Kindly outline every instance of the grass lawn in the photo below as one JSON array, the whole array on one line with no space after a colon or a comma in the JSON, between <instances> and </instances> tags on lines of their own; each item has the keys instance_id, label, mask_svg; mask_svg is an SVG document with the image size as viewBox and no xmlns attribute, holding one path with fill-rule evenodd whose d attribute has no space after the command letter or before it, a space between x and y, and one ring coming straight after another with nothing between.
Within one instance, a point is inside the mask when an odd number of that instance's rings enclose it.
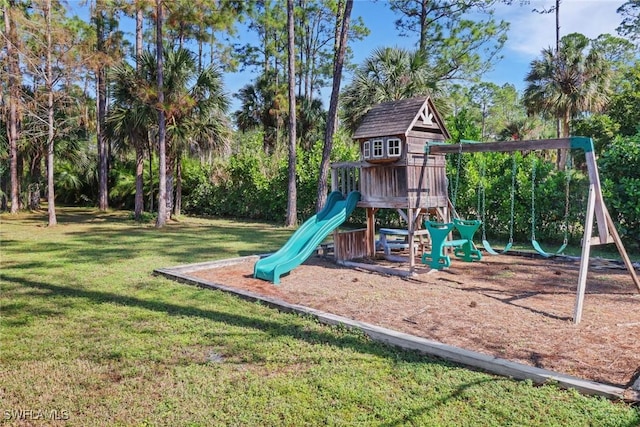
<instances>
[{"instance_id":1,"label":"grass lawn","mask_svg":"<svg viewBox=\"0 0 640 427\"><path fill-rule=\"evenodd\" d=\"M359 333L341 328L324 326L308 318L283 313L216 291L199 289L151 275L154 268L274 251L292 232L269 224L188 218L160 230L131 221L127 212L100 213L92 209L60 208L57 228L46 228L46 212L0 216L1 259L0 302L0 425L136 426L325 426L640 426L640 410L618 402L584 396L549 385L542 387L472 371L448 363L377 344Z\"/></svg>"}]
</instances>

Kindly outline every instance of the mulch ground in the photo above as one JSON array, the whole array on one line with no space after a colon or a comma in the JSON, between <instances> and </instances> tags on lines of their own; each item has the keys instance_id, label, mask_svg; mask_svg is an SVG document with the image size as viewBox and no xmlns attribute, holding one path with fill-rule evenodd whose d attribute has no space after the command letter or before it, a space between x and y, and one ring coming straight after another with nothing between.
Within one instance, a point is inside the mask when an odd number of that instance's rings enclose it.
<instances>
[{"instance_id":1,"label":"mulch ground","mask_svg":"<svg viewBox=\"0 0 640 427\"><path fill-rule=\"evenodd\" d=\"M402 332L521 363L615 386L629 387L640 374L640 296L627 271L594 265L590 266L581 324L575 325L572 321L578 277L579 264L562 258L542 259L533 256L485 256L480 262L468 263L455 260L447 271L431 271L417 261L418 269L413 277L405 278L336 265L331 259L315 256L283 278L279 286L252 277L253 261L219 268L197 271L187 274L216 283L249 291ZM375 264L407 270L408 265L378 259Z\"/></svg>"}]
</instances>

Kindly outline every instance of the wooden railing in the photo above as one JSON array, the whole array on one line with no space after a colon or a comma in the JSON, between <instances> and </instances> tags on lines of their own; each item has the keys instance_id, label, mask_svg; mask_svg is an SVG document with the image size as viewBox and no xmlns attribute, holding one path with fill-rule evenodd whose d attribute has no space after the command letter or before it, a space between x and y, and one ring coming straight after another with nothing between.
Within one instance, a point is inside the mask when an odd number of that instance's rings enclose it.
<instances>
[{"instance_id":1,"label":"wooden railing","mask_svg":"<svg viewBox=\"0 0 640 427\"><path fill-rule=\"evenodd\" d=\"M331 164L331 191L339 191L345 196L352 191L360 191L361 162L340 162Z\"/></svg>"}]
</instances>

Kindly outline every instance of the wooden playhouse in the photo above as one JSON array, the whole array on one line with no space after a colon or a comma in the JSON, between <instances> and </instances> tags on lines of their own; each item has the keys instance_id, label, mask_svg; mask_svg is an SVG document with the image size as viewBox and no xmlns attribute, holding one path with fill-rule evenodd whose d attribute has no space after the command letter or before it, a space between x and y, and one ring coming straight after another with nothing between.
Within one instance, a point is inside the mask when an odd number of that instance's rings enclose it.
<instances>
[{"instance_id":1,"label":"wooden playhouse","mask_svg":"<svg viewBox=\"0 0 640 427\"><path fill-rule=\"evenodd\" d=\"M367 229L334 234L335 254L337 259L342 261L365 256L375 257L376 245L375 214L380 209L395 209L405 221L406 228L401 234L406 237L407 242L413 242L416 235L420 236L427 233L419 227L424 213L431 213L446 221L450 220L449 202L444 154L427 154L427 143L441 143L450 138L443 120L429 96L376 104L366 115L352 137L360 146L360 162L333 163L331 176L332 190L346 194L355 189L362 194L357 206L366 209ZM410 272L414 270L414 256L409 256Z\"/></svg>"}]
</instances>

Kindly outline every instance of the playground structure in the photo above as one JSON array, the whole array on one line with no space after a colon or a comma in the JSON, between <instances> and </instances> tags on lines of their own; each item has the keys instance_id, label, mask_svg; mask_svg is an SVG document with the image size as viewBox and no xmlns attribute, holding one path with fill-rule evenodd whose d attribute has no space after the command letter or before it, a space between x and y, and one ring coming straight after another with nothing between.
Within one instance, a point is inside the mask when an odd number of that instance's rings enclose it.
<instances>
[{"instance_id":1,"label":"playground structure","mask_svg":"<svg viewBox=\"0 0 640 427\"><path fill-rule=\"evenodd\" d=\"M429 96L375 105L365 116L352 138L360 145L361 161L335 163L331 165L331 194L337 193L351 200L351 194L357 194L358 200L352 205L366 209L366 229L342 232L336 230L352 211L342 210L339 219L327 214L331 220L328 227L302 225L304 231L301 235L294 234L288 243L272 257L280 260L285 267L278 267L268 258L257 262L254 276L278 283L279 275L302 263L322 240L332 231L336 260L346 265L355 265L348 260L365 256L373 258L376 252L376 238L375 215L379 209L395 209L407 224L406 230L385 233L405 236L410 255L408 276L415 271L415 238L431 237L431 252L423 252L422 261L437 269L447 268L451 261L445 250L454 247L454 255L466 261L478 261L483 256L473 243L473 235L480 225L480 221L472 223L459 220L449 197L445 164L445 154L528 151L567 149L581 149L585 154L589 183L589 193L573 319L576 324L581 320L591 246L614 242L636 286L640 291L640 283L603 200L593 144L590 138L576 137L544 140L512 141L493 143L473 143L445 144L450 135ZM450 232L454 227L463 231L459 239L450 240ZM490 254L498 253L489 246L483 229L483 245ZM532 243L537 251L548 256L554 255L543 250L533 237ZM324 211L333 212L331 205L335 196L330 196ZM425 221L426 230L421 228L425 216L435 217L437 221ZM322 219L324 214L320 213L309 221L313 224ZM597 236L593 238L594 219L597 220ZM358 267L376 269L371 265L357 264Z\"/></svg>"},{"instance_id":2,"label":"playground structure","mask_svg":"<svg viewBox=\"0 0 640 427\"><path fill-rule=\"evenodd\" d=\"M375 256L375 212L381 208L396 208L407 224L407 240L410 244L409 274L413 273L415 265L412 243L415 235L419 236L430 230L420 230L419 225L424 214L434 214L445 224L451 224L452 205L448 195L444 155L449 154L551 150L564 149L575 149L584 151L589 181L589 191L573 319L576 324L581 320L591 246L614 242L636 287L640 290L640 282L603 200L598 171L592 139L584 137L576 137L542 140L509 141L490 143L476 143L444 144L449 134L429 97L381 104L374 107L365 117L353 137L360 144L362 161L353 163L336 163L332 165L332 190L345 192L345 188L360 190L363 196L357 206L367 209L366 249L370 256ZM433 265L447 264L446 254L439 252L448 246L466 246L468 255L474 247L470 238L447 240L442 231L431 235L432 243L432 252L422 258L424 262L431 258ZM404 158L401 154L394 162L377 147L385 148L384 141L399 139L406 152ZM541 248L534 235L531 242L540 254L552 255ZM597 236L593 237L594 218L597 222ZM483 232L483 246L491 248L485 237ZM427 227L434 231L433 223L426 222ZM457 256L464 254L464 250L458 247ZM398 153L387 147L386 153ZM341 236L334 235L338 245Z\"/></svg>"},{"instance_id":3,"label":"playground structure","mask_svg":"<svg viewBox=\"0 0 640 427\"><path fill-rule=\"evenodd\" d=\"M326 205L320 213L305 222L279 251L255 264L254 277L278 283L279 277L305 261L330 232L334 232L334 251L338 259L345 260L356 258L363 255L373 257L376 251L375 232L375 212L382 207L396 209L409 225L406 240L413 243L414 235L424 236L428 231L420 230L416 233L418 217L422 211L437 211L439 217L445 220L450 219L444 155L428 156L423 149L428 141L443 142L451 137L429 96L375 105L364 118L354 137L360 144L362 162L332 164L332 191ZM367 213L367 229L339 233L336 229L346 220L353 209L340 211L340 202L335 199L334 193L338 194L360 207L365 208ZM416 261L411 258L412 271Z\"/></svg>"},{"instance_id":4,"label":"playground structure","mask_svg":"<svg viewBox=\"0 0 640 427\"><path fill-rule=\"evenodd\" d=\"M377 104L365 116L352 137L359 145L362 160L355 162L333 163L331 177L332 191L348 192L354 189L360 191L361 198L357 206L366 209L366 234L361 251L371 257L375 257L376 245L375 214L380 209L395 209L408 227L402 233L412 249L415 236L421 239L428 236L428 230L421 228L423 215L429 214L446 223L451 222L451 214L447 183L445 155L428 153L424 148L430 143L443 143L451 137L430 96L410 99ZM344 234L335 233L334 244L339 247ZM415 261L412 255L409 259L409 272L414 273ZM337 259L344 262L351 258L346 253Z\"/></svg>"}]
</instances>

